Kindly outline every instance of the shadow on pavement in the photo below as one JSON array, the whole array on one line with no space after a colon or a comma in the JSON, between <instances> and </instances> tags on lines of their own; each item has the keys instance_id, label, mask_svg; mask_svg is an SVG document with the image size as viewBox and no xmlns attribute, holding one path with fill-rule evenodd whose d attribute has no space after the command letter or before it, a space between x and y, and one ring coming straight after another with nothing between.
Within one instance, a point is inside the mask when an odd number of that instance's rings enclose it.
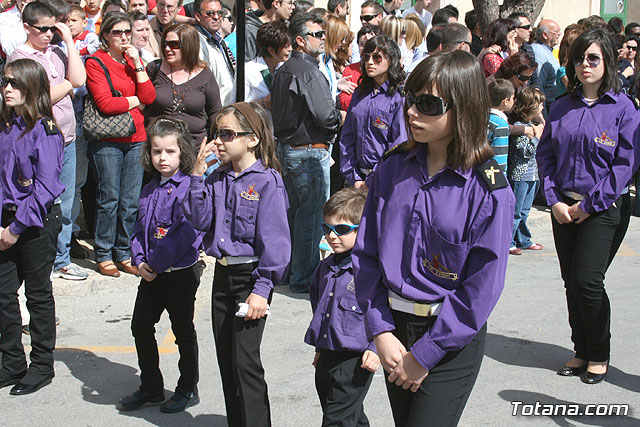
<instances>
[{"instance_id":1,"label":"shadow on pavement","mask_svg":"<svg viewBox=\"0 0 640 427\"><path fill-rule=\"evenodd\" d=\"M73 376L82 382L82 397L87 402L95 404L112 406L114 410L118 410L116 405L120 398L135 391L140 385L137 369L130 366L114 362L86 350L70 348L56 350L56 360L65 364ZM154 425L161 426L175 425L180 426L188 425L227 426L225 415L209 414L193 416L187 411L175 414L165 414L160 412L158 406L148 406L132 412L118 411L122 415L130 417L141 418ZM165 395L168 399L173 392L165 390Z\"/></svg>"},{"instance_id":2,"label":"shadow on pavement","mask_svg":"<svg viewBox=\"0 0 640 427\"><path fill-rule=\"evenodd\" d=\"M534 368L539 368L554 371L560 369L563 363L571 359L574 355L573 351L554 344L544 343L489 333L487 337L485 355L503 364ZM627 373L610 364L605 382L636 393L640 393L640 376Z\"/></svg>"},{"instance_id":3,"label":"shadow on pavement","mask_svg":"<svg viewBox=\"0 0 640 427\"><path fill-rule=\"evenodd\" d=\"M498 393L501 398L509 402L522 402L522 405L535 405L537 401L541 405L538 409L539 414L551 413L555 410L558 415L538 415L536 418L542 417L552 421L562 427L574 426L576 421L586 425L603 426L613 426L618 427L635 426L639 425L640 420L629 416L633 409L630 404L628 413L624 416L624 411L619 412L620 415L615 415L617 408L613 410L612 415L572 415L571 407L567 408L563 416L563 410L559 408L546 408L542 405L579 405L578 413L584 413L586 408L586 404L561 400L549 395L521 390L504 390ZM525 419L533 417L522 415L523 411L522 406L518 406L516 419L518 424L524 423ZM605 409L590 408L591 412ZM527 414L532 413L530 408ZM516 407L512 404L511 409ZM537 425L535 422L530 425Z\"/></svg>"}]
</instances>

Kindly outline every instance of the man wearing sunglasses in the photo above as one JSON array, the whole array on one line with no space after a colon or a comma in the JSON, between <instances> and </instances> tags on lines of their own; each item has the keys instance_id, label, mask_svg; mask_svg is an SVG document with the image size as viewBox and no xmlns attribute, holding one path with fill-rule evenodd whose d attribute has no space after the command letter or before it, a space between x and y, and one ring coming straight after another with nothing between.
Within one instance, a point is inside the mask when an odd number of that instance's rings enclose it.
<instances>
[{"instance_id":1,"label":"man wearing sunglasses","mask_svg":"<svg viewBox=\"0 0 640 427\"><path fill-rule=\"evenodd\" d=\"M557 22L549 19L543 19L538 25L536 32L536 42L532 44L535 59L538 65L537 71L538 81L537 86L542 90L546 97L544 116L546 118L551 104L555 100L558 95L558 89L556 85L556 77L557 71L560 66L559 62L553 54L553 49L559 42L562 36L561 28Z\"/></svg>"},{"instance_id":2,"label":"man wearing sunglasses","mask_svg":"<svg viewBox=\"0 0 640 427\"><path fill-rule=\"evenodd\" d=\"M515 42L519 47L519 51L524 53L533 58L535 58L535 54L533 50L532 46L529 42L532 30L532 25L528 17L528 15L521 11L515 11L506 18L513 21L516 26L516 37ZM530 80L530 86L538 87L537 75L537 71L534 71Z\"/></svg>"},{"instance_id":3,"label":"man wearing sunglasses","mask_svg":"<svg viewBox=\"0 0 640 427\"><path fill-rule=\"evenodd\" d=\"M376 26L379 26L383 18L383 10L381 5L376 0L369 0L364 2L361 6L360 20L362 25L368 24ZM352 54L350 60L352 64L360 62L360 48L356 37L352 43Z\"/></svg>"},{"instance_id":4,"label":"man wearing sunglasses","mask_svg":"<svg viewBox=\"0 0 640 427\"><path fill-rule=\"evenodd\" d=\"M292 254L289 272L285 281L293 292L308 292L313 274L319 262L319 245L322 235L322 206L328 197L330 149L343 118L343 113L337 110L335 101L332 97L328 81L320 71L318 58L324 51L325 34L322 28L322 19L307 13L299 13L289 23L289 34L293 50L290 59L283 64L275 75L271 89L274 132L277 141L279 158L282 166L284 183L288 194L290 207L288 212L290 229L292 234Z\"/></svg>"}]
</instances>

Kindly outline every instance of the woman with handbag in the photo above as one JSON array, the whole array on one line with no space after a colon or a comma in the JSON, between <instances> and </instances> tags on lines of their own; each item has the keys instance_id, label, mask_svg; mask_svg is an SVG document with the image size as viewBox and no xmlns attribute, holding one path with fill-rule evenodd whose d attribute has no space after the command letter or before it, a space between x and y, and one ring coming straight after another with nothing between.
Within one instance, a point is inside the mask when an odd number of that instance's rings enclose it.
<instances>
[{"instance_id":1,"label":"woman with handbag","mask_svg":"<svg viewBox=\"0 0 640 427\"><path fill-rule=\"evenodd\" d=\"M137 275L137 268L131 265L130 239L136 218L143 173L140 158L143 143L146 139L143 115L139 107L153 103L155 96L155 90L147 74L136 48L131 45L131 18L123 13L116 12L108 15L102 23L100 34L101 49L86 61L88 97L85 110L85 130L96 139L90 145L91 156L95 165L97 182L97 203L95 241L96 260L101 274L116 277L120 275L118 269Z\"/></svg>"}]
</instances>

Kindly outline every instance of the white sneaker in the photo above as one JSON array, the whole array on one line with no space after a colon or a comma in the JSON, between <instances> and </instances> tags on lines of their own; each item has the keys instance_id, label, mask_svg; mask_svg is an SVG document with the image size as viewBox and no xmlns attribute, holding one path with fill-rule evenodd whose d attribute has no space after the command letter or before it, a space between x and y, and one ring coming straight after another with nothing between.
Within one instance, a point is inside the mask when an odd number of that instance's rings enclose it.
<instances>
[{"instance_id":1,"label":"white sneaker","mask_svg":"<svg viewBox=\"0 0 640 427\"><path fill-rule=\"evenodd\" d=\"M60 278L68 280L74 280L78 281L87 279L88 275L86 272L81 269L75 264L72 263L64 267L53 271L51 275L52 278Z\"/></svg>"}]
</instances>

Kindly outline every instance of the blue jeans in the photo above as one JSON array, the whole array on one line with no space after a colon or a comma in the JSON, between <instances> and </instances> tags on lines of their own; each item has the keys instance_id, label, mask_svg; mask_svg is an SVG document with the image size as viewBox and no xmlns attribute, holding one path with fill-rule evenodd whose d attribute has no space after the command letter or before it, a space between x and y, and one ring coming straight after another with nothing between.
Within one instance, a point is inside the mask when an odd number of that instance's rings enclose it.
<instances>
[{"instance_id":1,"label":"blue jeans","mask_svg":"<svg viewBox=\"0 0 640 427\"><path fill-rule=\"evenodd\" d=\"M62 228L57 239L57 246L56 255L54 263L54 269L59 269L67 266L71 263L70 254L70 246L72 230L72 209L74 201L76 180L76 145L74 141L64 147L63 162L60 179L66 188L60 197L60 202L62 217Z\"/></svg>"},{"instance_id":2,"label":"blue jeans","mask_svg":"<svg viewBox=\"0 0 640 427\"><path fill-rule=\"evenodd\" d=\"M76 172L75 193L71 215L71 219L73 223L72 230L75 233L81 230L76 221L80 213L81 207L81 190L87 181L87 177L89 161L87 150L88 150L88 142L83 133L83 111L75 112L76 116Z\"/></svg>"},{"instance_id":3,"label":"blue jeans","mask_svg":"<svg viewBox=\"0 0 640 427\"><path fill-rule=\"evenodd\" d=\"M511 247L515 247L525 249L532 246L531 233L526 224L527 219L539 185L539 181L512 181L510 182L515 198L515 206L513 230L513 235Z\"/></svg>"},{"instance_id":4,"label":"blue jeans","mask_svg":"<svg viewBox=\"0 0 640 427\"><path fill-rule=\"evenodd\" d=\"M289 284L291 291L308 291L314 272L320 261L319 244L322 237L321 224L323 220L322 208L329 196L330 175L329 170L330 152L321 148L292 149L289 145L278 147L278 154L282 167L283 179L289 200L288 220L291 233L292 251L290 267L285 282Z\"/></svg>"},{"instance_id":5,"label":"blue jeans","mask_svg":"<svg viewBox=\"0 0 640 427\"><path fill-rule=\"evenodd\" d=\"M112 260L120 262L131 258L130 247L130 239L136 220L139 199L142 183L143 171L140 161L143 142L129 143L121 143L102 141L96 141L91 143L90 152L96 167L97 183L97 196L95 242L96 261L100 262Z\"/></svg>"}]
</instances>

